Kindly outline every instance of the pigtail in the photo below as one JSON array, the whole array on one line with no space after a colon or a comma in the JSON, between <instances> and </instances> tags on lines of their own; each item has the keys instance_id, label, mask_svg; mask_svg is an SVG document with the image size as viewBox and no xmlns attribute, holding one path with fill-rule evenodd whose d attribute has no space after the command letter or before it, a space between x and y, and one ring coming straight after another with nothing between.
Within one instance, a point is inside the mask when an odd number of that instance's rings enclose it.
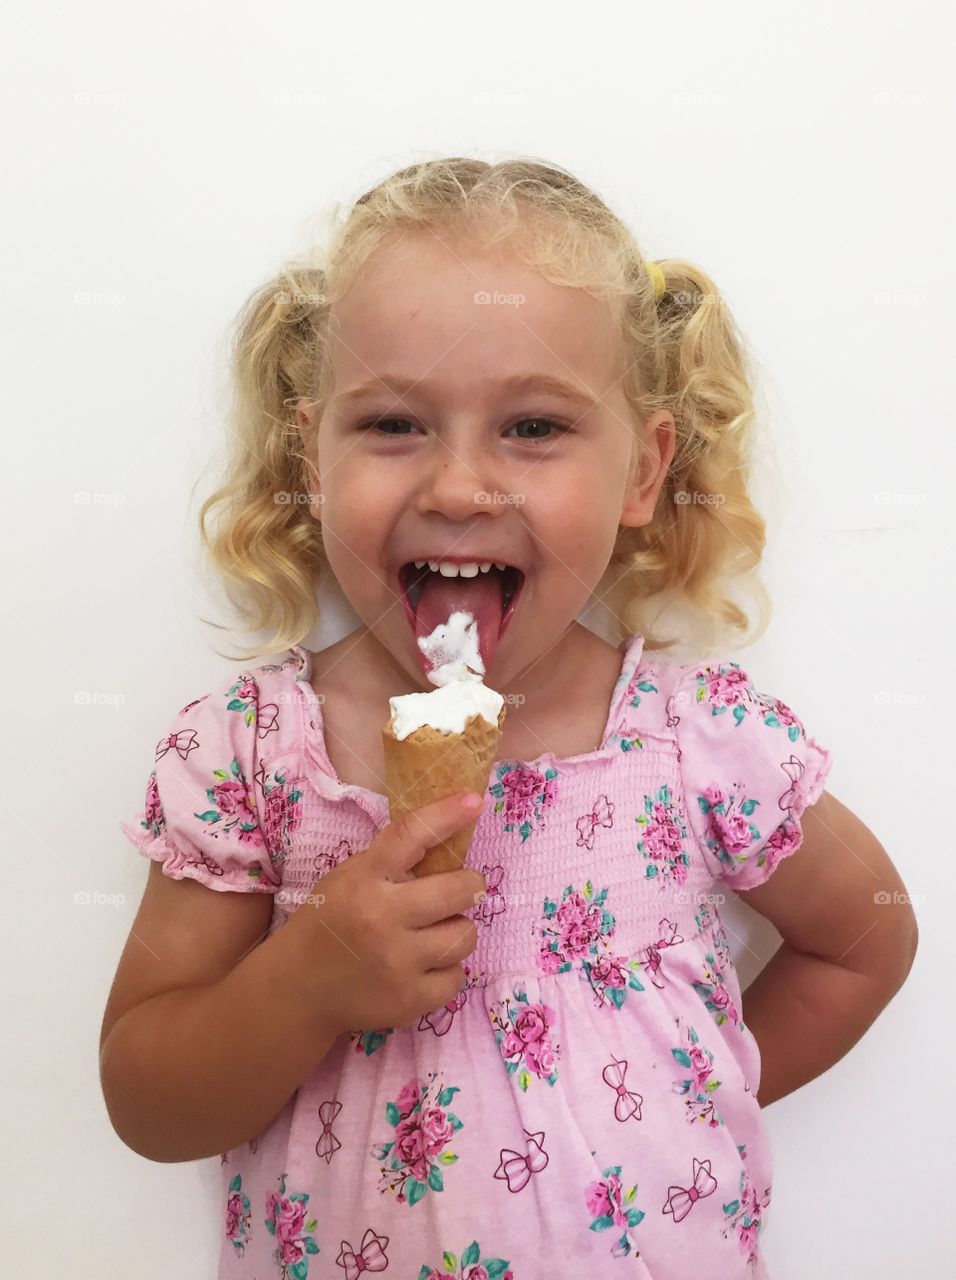
<instances>
[{"instance_id":1,"label":"pigtail","mask_svg":"<svg viewBox=\"0 0 956 1280\"><path fill-rule=\"evenodd\" d=\"M651 285L634 287L625 321L644 356L632 402L642 417L662 408L671 411L676 423L675 453L649 525L622 529L605 578L607 602L619 622L622 636L641 629L647 650L669 647L676 639L654 634L649 618L678 599L700 615L698 644L725 644L724 629L746 632L750 618L728 592L737 579L748 580L759 610L752 642L769 624L769 597L756 572L765 544L766 522L751 501L748 488L755 416L752 373L744 342L713 280L694 264L677 258L657 261L664 278L664 291L655 299Z\"/></svg>"},{"instance_id":2,"label":"pigtail","mask_svg":"<svg viewBox=\"0 0 956 1280\"><path fill-rule=\"evenodd\" d=\"M235 656L244 661L260 653L273 654L300 642L318 620L316 585L326 563L320 521L311 513L309 501L311 477L294 417L297 400L311 397L323 373L318 364L322 348L318 338L327 311L323 272L319 268L288 265L249 298L234 324L231 362L233 398L229 427L231 436L230 466L223 482L203 503L199 515L201 541L222 578L228 596L247 631L266 630L270 637L265 648Z\"/></svg>"}]
</instances>

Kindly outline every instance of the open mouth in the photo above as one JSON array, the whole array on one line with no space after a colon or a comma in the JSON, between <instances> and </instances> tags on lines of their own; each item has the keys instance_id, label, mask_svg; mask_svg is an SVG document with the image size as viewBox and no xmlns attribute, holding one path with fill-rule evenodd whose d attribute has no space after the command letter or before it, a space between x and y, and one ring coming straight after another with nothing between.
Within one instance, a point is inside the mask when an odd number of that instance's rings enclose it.
<instances>
[{"instance_id":1,"label":"open mouth","mask_svg":"<svg viewBox=\"0 0 956 1280\"><path fill-rule=\"evenodd\" d=\"M493 563L483 576L492 576L498 581L502 600L502 614L498 634L502 635L513 615L515 606L523 587L525 576L522 570L508 564L501 570ZM426 581L432 576L442 576L425 565L419 568L412 562L406 562L399 571L399 580L402 592L403 602L413 630L419 601ZM458 581L466 583L469 579L460 577Z\"/></svg>"}]
</instances>

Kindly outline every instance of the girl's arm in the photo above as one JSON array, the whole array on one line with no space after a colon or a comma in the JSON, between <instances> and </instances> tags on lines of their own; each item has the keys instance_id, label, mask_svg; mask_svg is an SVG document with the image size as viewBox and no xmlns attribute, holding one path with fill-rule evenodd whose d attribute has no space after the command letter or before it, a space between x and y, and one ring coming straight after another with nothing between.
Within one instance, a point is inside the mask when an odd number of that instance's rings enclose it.
<instances>
[{"instance_id":1,"label":"girl's arm","mask_svg":"<svg viewBox=\"0 0 956 1280\"><path fill-rule=\"evenodd\" d=\"M781 946L743 995L744 1020L756 1039L762 1056L758 1101L765 1107L826 1071L853 1047L901 987L911 968L918 942L917 920L899 873L876 837L852 812L826 791L802 815L803 842L793 855L784 859L766 882L743 893L748 904L772 922L783 937Z\"/></svg>"},{"instance_id":2,"label":"girl's arm","mask_svg":"<svg viewBox=\"0 0 956 1280\"><path fill-rule=\"evenodd\" d=\"M273 904L270 893L214 891L189 879L174 880L164 875L158 862L152 862L142 903L123 952L104 1015L100 1041L100 1082L113 1128L127 1146L148 1159L164 1162L188 1161L223 1153L261 1133L327 1052L338 1034L321 1019L321 975L315 974L314 1001L308 999L311 985L292 919L267 938Z\"/></svg>"}]
</instances>

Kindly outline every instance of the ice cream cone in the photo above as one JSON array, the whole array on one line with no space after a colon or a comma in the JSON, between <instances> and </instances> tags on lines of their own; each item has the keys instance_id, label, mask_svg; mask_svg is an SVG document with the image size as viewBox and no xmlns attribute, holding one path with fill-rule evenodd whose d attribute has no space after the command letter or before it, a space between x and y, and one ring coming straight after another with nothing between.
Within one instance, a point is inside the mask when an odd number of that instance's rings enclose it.
<instances>
[{"instance_id":1,"label":"ice cream cone","mask_svg":"<svg viewBox=\"0 0 956 1280\"><path fill-rule=\"evenodd\" d=\"M383 729L383 738L386 792L388 796L390 820L394 821L399 815L457 792L470 790L484 796L497 752L505 711L502 704L496 725L477 714L469 717L462 733L446 733L426 724L419 727L402 740L397 739L392 731L392 719ZM429 849L413 869L416 877L462 868L477 822L477 814L475 819Z\"/></svg>"}]
</instances>

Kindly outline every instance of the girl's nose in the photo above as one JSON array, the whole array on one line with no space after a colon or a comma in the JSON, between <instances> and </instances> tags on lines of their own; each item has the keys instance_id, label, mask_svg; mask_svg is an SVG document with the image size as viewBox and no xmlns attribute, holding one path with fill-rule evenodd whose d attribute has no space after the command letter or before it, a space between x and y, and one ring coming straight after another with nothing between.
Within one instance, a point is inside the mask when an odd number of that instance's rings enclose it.
<instances>
[{"instance_id":1,"label":"girl's nose","mask_svg":"<svg viewBox=\"0 0 956 1280\"><path fill-rule=\"evenodd\" d=\"M460 518L480 510L493 510L497 504L490 500L490 495L494 490L492 457L484 444L465 445L438 441L428 461L422 464L424 469L417 502L419 514L437 510L450 518Z\"/></svg>"}]
</instances>

